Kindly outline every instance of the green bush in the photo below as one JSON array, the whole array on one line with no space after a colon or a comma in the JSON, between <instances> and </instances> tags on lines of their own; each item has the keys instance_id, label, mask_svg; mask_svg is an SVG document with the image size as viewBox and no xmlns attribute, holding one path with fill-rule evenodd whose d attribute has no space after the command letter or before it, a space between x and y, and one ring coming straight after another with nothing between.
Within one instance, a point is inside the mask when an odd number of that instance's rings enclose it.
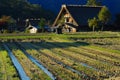
<instances>
[{"instance_id":1,"label":"green bush","mask_svg":"<svg viewBox=\"0 0 120 80\"><path fill-rule=\"evenodd\" d=\"M25 33L30 33L29 29L27 29L26 28Z\"/></svg>"},{"instance_id":2,"label":"green bush","mask_svg":"<svg viewBox=\"0 0 120 80\"><path fill-rule=\"evenodd\" d=\"M5 33L9 33L9 31L7 30L3 30L4 35Z\"/></svg>"}]
</instances>

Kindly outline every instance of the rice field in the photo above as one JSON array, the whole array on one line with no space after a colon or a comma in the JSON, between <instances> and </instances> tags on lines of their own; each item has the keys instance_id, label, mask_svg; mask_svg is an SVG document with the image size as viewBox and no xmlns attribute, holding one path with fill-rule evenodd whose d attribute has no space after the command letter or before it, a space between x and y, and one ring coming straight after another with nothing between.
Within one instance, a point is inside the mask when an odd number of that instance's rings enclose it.
<instances>
[{"instance_id":1,"label":"rice field","mask_svg":"<svg viewBox=\"0 0 120 80\"><path fill-rule=\"evenodd\" d=\"M2 41L0 44L0 80L10 80L21 80L19 75L8 54L7 55L7 51L3 45L3 44L7 46L16 58L21 65L23 67L24 71L29 78L31 80L120 80L120 40L119 36L115 37L106 37L98 38L100 37L95 38L91 37L82 39L84 38L76 37L74 38L74 35L77 36L83 34L90 34L88 33L76 33L78 34L66 34L65 33L64 37L60 37L55 36L45 39L28 39L22 40ZM43 67L38 67L37 63L42 66ZM68 37L66 38L65 36L70 36L68 35L73 36L73 37ZM35 61L37 62L35 64L34 60ZM117 33L112 34L112 35L116 34Z\"/></svg>"}]
</instances>

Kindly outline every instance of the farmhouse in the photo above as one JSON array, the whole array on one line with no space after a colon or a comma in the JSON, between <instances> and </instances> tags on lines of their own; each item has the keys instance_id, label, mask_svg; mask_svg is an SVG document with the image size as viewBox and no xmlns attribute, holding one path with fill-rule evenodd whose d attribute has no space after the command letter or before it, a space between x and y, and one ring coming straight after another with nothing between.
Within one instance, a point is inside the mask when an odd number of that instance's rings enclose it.
<instances>
[{"instance_id":1,"label":"farmhouse","mask_svg":"<svg viewBox=\"0 0 120 80\"><path fill-rule=\"evenodd\" d=\"M53 27L57 27L62 28L62 31L69 32L73 32L85 30L88 30L88 19L90 19L97 16L102 7L103 6L94 6L80 5L62 5L61 9L58 15L53 24Z\"/></svg>"}]
</instances>

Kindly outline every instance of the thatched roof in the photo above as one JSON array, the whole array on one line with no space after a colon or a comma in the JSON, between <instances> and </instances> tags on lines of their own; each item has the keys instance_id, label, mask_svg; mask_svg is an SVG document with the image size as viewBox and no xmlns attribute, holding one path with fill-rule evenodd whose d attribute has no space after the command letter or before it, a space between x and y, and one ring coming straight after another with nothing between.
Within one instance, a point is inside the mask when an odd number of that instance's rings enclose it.
<instances>
[{"instance_id":1,"label":"thatched roof","mask_svg":"<svg viewBox=\"0 0 120 80\"><path fill-rule=\"evenodd\" d=\"M79 5L62 5L62 7L53 25L54 27L56 25L58 20L59 20L61 15L62 15L62 13L66 11L73 19L76 26L83 25L87 25L88 18L89 19L97 16L102 7L103 6L93 6Z\"/></svg>"}]
</instances>

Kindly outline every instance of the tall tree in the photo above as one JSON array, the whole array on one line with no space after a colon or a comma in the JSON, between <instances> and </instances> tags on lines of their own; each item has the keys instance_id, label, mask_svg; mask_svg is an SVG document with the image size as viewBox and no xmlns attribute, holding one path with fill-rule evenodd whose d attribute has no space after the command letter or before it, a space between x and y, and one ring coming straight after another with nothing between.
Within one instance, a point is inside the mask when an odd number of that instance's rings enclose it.
<instances>
[{"instance_id":1,"label":"tall tree","mask_svg":"<svg viewBox=\"0 0 120 80\"><path fill-rule=\"evenodd\" d=\"M87 4L86 5L96 6L100 6L101 4L101 2L97 0L87 0Z\"/></svg>"},{"instance_id":2,"label":"tall tree","mask_svg":"<svg viewBox=\"0 0 120 80\"><path fill-rule=\"evenodd\" d=\"M98 18L97 20L95 16L93 19L88 19L88 24L91 29L92 27L93 32L96 30L94 29L98 27Z\"/></svg>"},{"instance_id":3,"label":"tall tree","mask_svg":"<svg viewBox=\"0 0 120 80\"><path fill-rule=\"evenodd\" d=\"M111 16L110 12L106 6L104 6L101 10L98 15L98 18L101 23L102 27L101 28L102 31L105 24L106 25L109 21L111 17Z\"/></svg>"},{"instance_id":4,"label":"tall tree","mask_svg":"<svg viewBox=\"0 0 120 80\"><path fill-rule=\"evenodd\" d=\"M39 25L39 26L43 33L44 31L45 24L45 20L46 19L42 18L41 19L38 25Z\"/></svg>"}]
</instances>

